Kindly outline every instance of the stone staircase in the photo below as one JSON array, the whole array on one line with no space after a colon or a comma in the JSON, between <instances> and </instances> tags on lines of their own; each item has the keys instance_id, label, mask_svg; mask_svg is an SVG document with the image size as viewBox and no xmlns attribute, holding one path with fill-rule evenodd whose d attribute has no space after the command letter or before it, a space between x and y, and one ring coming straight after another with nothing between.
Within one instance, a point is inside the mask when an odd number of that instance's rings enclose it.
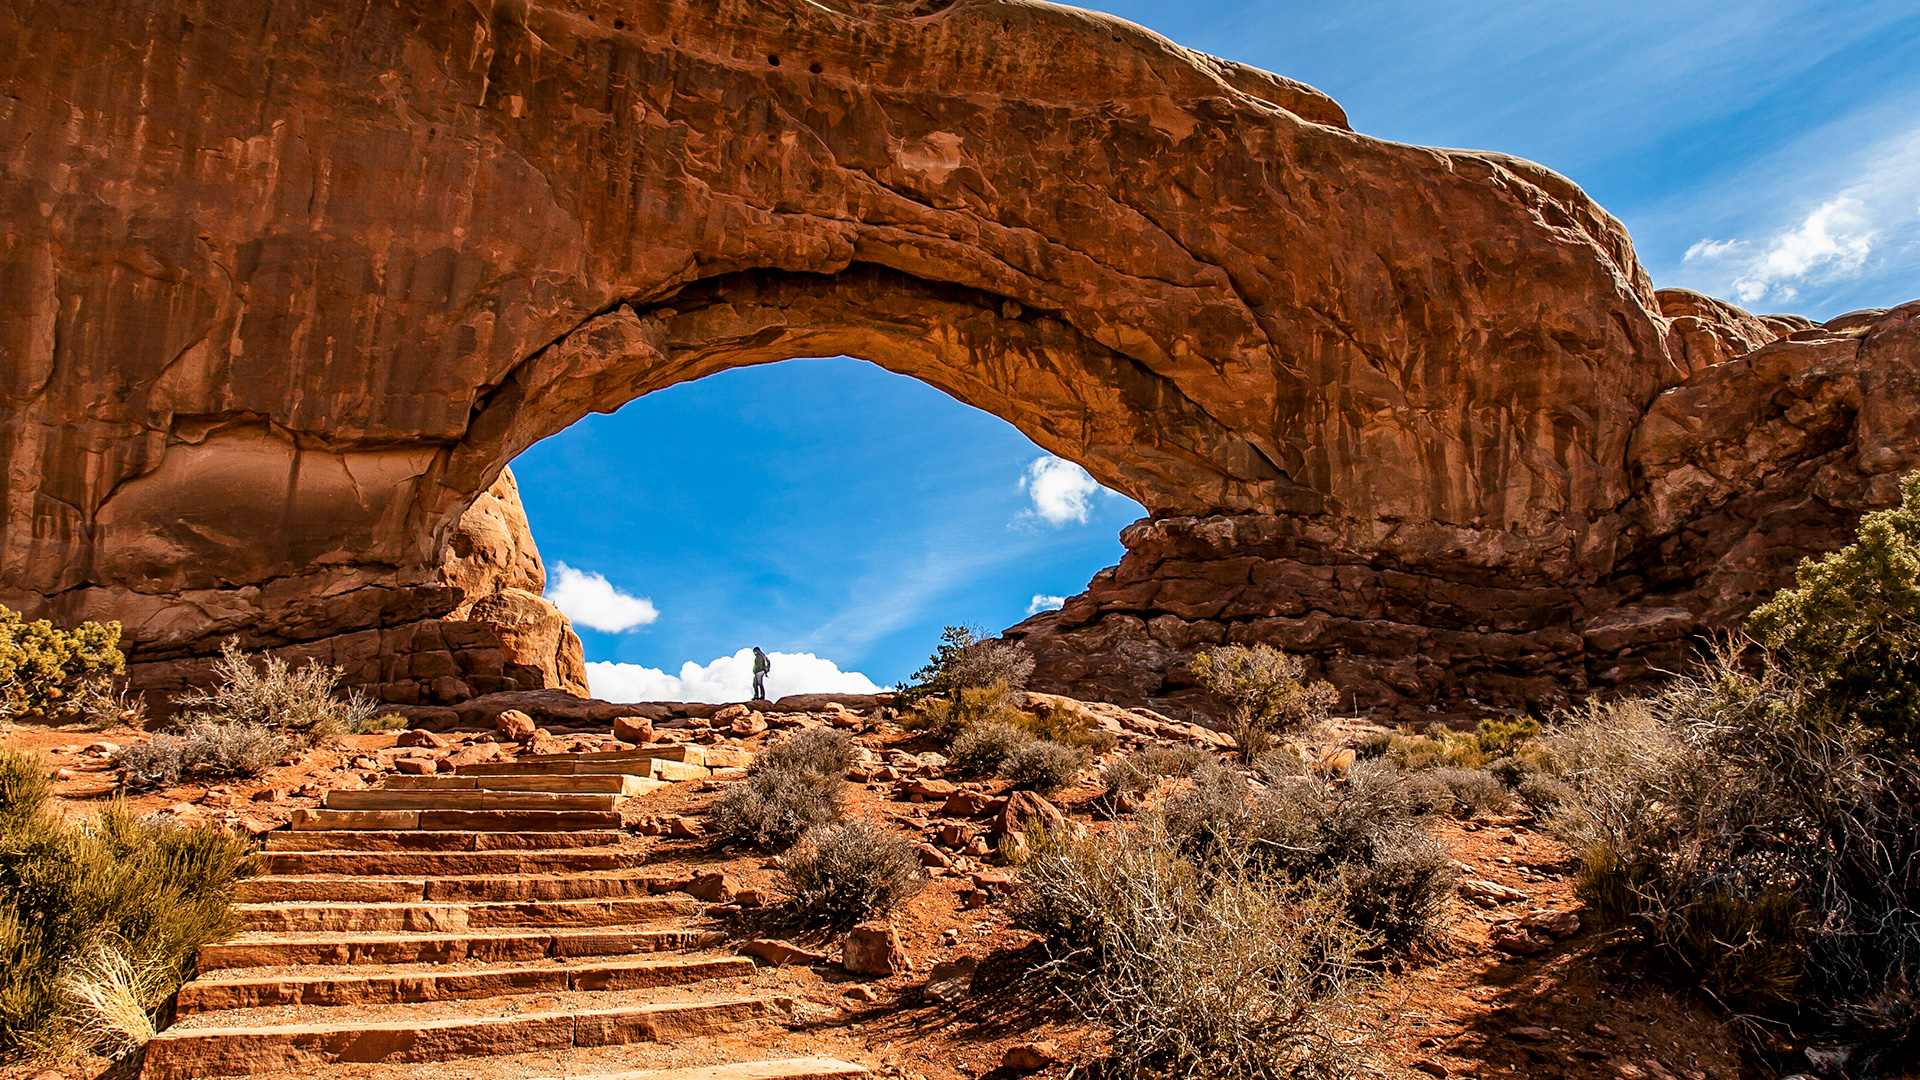
<instances>
[{"instance_id":1,"label":"stone staircase","mask_svg":"<svg viewBox=\"0 0 1920 1080\"><path fill-rule=\"evenodd\" d=\"M742 989L755 969L750 959L710 951L725 935L698 925L706 904L678 890L687 883L645 873L642 841L620 830L622 805L670 784L737 770L743 759L712 765L699 745L531 758L467 766L453 774L393 777L379 790L329 792L322 808L297 813L291 831L267 838L262 876L242 882L241 935L201 949L198 976L177 994L175 1022L148 1044L141 1074L147 1080L191 1080L222 1076L426 1076L447 1063L497 1058L503 1067L459 1075L524 1078L549 1075L527 1061L568 1061L567 1075L684 1080L819 1080L866 1075L862 1066L825 1058L737 1061L647 1072L573 1071L581 1051L775 1029L793 1014L792 999Z\"/></svg>"}]
</instances>

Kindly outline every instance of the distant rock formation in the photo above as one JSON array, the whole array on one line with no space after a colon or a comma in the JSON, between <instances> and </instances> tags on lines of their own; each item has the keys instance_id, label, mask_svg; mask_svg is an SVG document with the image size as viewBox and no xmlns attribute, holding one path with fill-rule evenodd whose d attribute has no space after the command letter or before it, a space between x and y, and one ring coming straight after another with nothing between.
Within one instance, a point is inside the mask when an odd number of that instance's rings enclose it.
<instances>
[{"instance_id":1,"label":"distant rock formation","mask_svg":"<svg viewBox=\"0 0 1920 1080\"><path fill-rule=\"evenodd\" d=\"M1303 615L1381 623L1362 653L1336 636L1315 658L1341 680L1381 678L1415 712L1470 696L1533 702L1564 672L1595 668L1585 643L1667 631L1702 559L1761 530L1783 560L1883 497L1882 475L1920 463L1912 438L1869 426L1877 401L1845 407L1843 383L1896 402L1914 351L1901 325L1802 342L1779 362L1852 366L1806 404L1773 410L1809 384L1744 352L1798 323L1752 318L1701 296L1656 296L1620 224L1562 176L1505 155L1419 148L1354 134L1337 104L1305 85L1193 52L1110 16L1014 0L844 0L834 3L555 0L477 6L446 0L123 0L0 5L0 602L63 620L110 617L126 623L136 678L155 688L186 680L220 640L333 658L393 702L444 704L490 680L570 679L563 635L522 582L477 597L446 570L466 513L518 452L591 412L728 367L844 352L918 378L999 416L1149 508L1123 576L1165 563L1165 591L1113 599L1102 655L1173 667L1127 684L1153 699L1178 692L1180 651L1150 634L1166 599L1232 584L1172 575L1192 549L1209 564L1302 566ZM1039 674L1061 690L1114 681L1054 649ZM1420 583L1388 594L1371 579L1401 573ZM1815 465L1856 445L1871 463ZM1780 486L1803 474L1813 487L1795 504Z\"/></svg>"}]
</instances>

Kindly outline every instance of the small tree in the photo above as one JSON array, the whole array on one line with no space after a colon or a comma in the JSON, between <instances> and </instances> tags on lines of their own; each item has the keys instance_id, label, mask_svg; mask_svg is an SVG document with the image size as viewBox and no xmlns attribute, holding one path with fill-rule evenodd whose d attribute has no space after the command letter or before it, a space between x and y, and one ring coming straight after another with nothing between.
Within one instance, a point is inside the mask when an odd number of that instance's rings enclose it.
<instances>
[{"instance_id":1,"label":"small tree","mask_svg":"<svg viewBox=\"0 0 1920 1080\"><path fill-rule=\"evenodd\" d=\"M1263 644L1252 646L1233 645L1212 648L1193 658L1192 670L1198 682L1224 699L1229 707L1229 731L1237 740L1242 761L1251 763L1270 746L1275 731L1300 728L1325 717L1338 701L1338 693L1328 682L1304 683L1305 665L1300 659Z\"/></svg>"},{"instance_id":2,"label":"small tree","mask_svg":"<svg viewBox=\"0 0 1920 1080\"><path fill-rule=\"evenodd\" d=\"M1748 625L1764 644L1779 651L1787 664L1812 678L1817 689L1837 711L1881 731L1890 741L1909 751L1920 749L1920 472L1903 479L1901 507L1864 516L1856 542L1816 561L1803 561L1796 574L1797 587L1780 592L1772 601L1755 610Z\"/></svg>"},{"instance_id":3,"label":"small tree","mask_svg":"<svg viewBox=\"0 0 1920 1080\"><path fill-rule=\"evenodd\" d=\"M986 637L977 629L965 626L948 626L943 629L942 642L924 666L911 677L911 685L901 693L907 704L932 696L953 696L963 689L984 689L998 684L1009 693L1023 690L1034 666L1034 658L1020 645Z\"/></svg>"}]
</instances>

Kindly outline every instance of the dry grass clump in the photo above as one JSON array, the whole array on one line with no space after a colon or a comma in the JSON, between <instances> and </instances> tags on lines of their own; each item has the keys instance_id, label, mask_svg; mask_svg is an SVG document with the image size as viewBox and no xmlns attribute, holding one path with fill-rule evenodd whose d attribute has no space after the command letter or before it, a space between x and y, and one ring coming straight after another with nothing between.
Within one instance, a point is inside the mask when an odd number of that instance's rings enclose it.
<instances>
[{"instance_id":1,"label":"dry grass clump","mask_svg":"<svg viewBox=\"0 0 1920 1080\"><path fill-rule=\"evenodd\" d=\"M0 1056L14 1059L125 1051L151 1034L151 1018L190 973L199 946L231 934L235 926L230 910L234 882L246 872L247 841L211 824L188 829L145 821L117 802L82 822L67 822L49 807L44 764L28 753L0 751Z\"/></svg>"},{"instance_id":2,"label":"dry grass clump","mask_svg":"<svg viewBox=\"0 0 1920 1080\"><path fill-rule=\"evenodd\" d=\"M913 844L895 832L864 819L811 829L781 860L782 873L794 916L805 923L845 926L889 913L926 885L926 877Z\"/></svg>"},{"instance_id":3,"label":"dry grass clump","mask_svg":"<svg viewBox=\"0 0 1920 1080\"><path fill-rule=\"evenodd\" d=\"M1031 825L1012 915L1015 924L1044 936L1054 958L1049 966L1063 995L1089 1019L1109 1030L1112 1075L1219 1079L1357 1076L1363 1065L1358 990L1368 981L1360 957L1368 942L1325 895L1235 864L1197 866L1154 814L1136 824L1099 837L1054 837Z\"/></svg>"},{"instance_id":4,"label":"dry grass clump","mask_svg":"<svg viewBox=\"0 0 1920 1080\"><path fill-rule=\"evenodd\" d=\"M1920 759L1889 751L1883 733L1838 709L1814 681L1771 660L1750 671L1723 648L1700 675L1683 678L1650 697L1594 705L1563 719L1548 741L1568 790L1548 822L1583 858L1577 887L1597 922L1633 929L1651 962L1740 1012L1856 1043L1850 1070L1913 1060L1920 1047Z\"/></svg>"},{"instance_id":5,"label":"dry grass clump","mask_svg":"<svg viewBox=\"0 0 1920 1080\"><path fill-rule=\"evenodd\" d=\"M814 729L793 735L762 752L751 767L747 778L729 788L710 808L708 821L716 837L751 844L767 850L788 848L809 831L839 821L843 812L843 781L853 756L851 739L843 732Z\"/></svg>"}]
</instances>

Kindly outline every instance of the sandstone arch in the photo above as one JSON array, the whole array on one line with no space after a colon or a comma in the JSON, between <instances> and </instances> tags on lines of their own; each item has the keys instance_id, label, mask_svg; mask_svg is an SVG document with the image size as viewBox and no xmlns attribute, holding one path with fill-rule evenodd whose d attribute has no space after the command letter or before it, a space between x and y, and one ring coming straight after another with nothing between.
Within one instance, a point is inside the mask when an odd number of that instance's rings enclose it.
<instances>
[{"instance_id":1,"label":"sandstone arch","mask_svg":"<svg viewBox=\"0 0 1920 1080\"><path fill-rule=\"evenodd\" d=\"M396 695L457 694L500 676L485 635L441 620L472 600L442 564L461 515L517 450L584 413L723 366L845 351L922 378L999 415L1144 503L1160 522L1133 536L1137 559L1069 612L1023 627L1055 682L1156 699L1177 691L1180 656L1209 635L1263 634L1317 653L1346 682L1390 686L1388 705L1422 707L1450 694L1537 701L1631 648L1724 618L1779 568L1756 569L1737 589L1701 583L1774 506L1793 504L1802 549L1889 492L1879 478L1914 461L1915 434L1859 389L1875 379L1909 393L1910 311L1816 335L1831 375L1792 422L1825 418L1727 466L1728 431L1781 424L1812 360L1797 346L1760 365L1733 359L1801 326L1654 294L1621 226L1561 176L1506 156L1391 145L1350 131L1338 106L1307 86L1191 52L1115 19L1023 0L720 0L457 3L447 0L136 0L115 4L0 2L0 271L0 451L6 486L0 601L57 616L123 618L156 685L224 635L332 656ZM1654 629L1592 636L1624 606ZM1469 686L1446 672L1463 658L1488 674ZM1815 495L1793 486L1794 470L1829 477Z\"/></svg>"}]
</instances>

